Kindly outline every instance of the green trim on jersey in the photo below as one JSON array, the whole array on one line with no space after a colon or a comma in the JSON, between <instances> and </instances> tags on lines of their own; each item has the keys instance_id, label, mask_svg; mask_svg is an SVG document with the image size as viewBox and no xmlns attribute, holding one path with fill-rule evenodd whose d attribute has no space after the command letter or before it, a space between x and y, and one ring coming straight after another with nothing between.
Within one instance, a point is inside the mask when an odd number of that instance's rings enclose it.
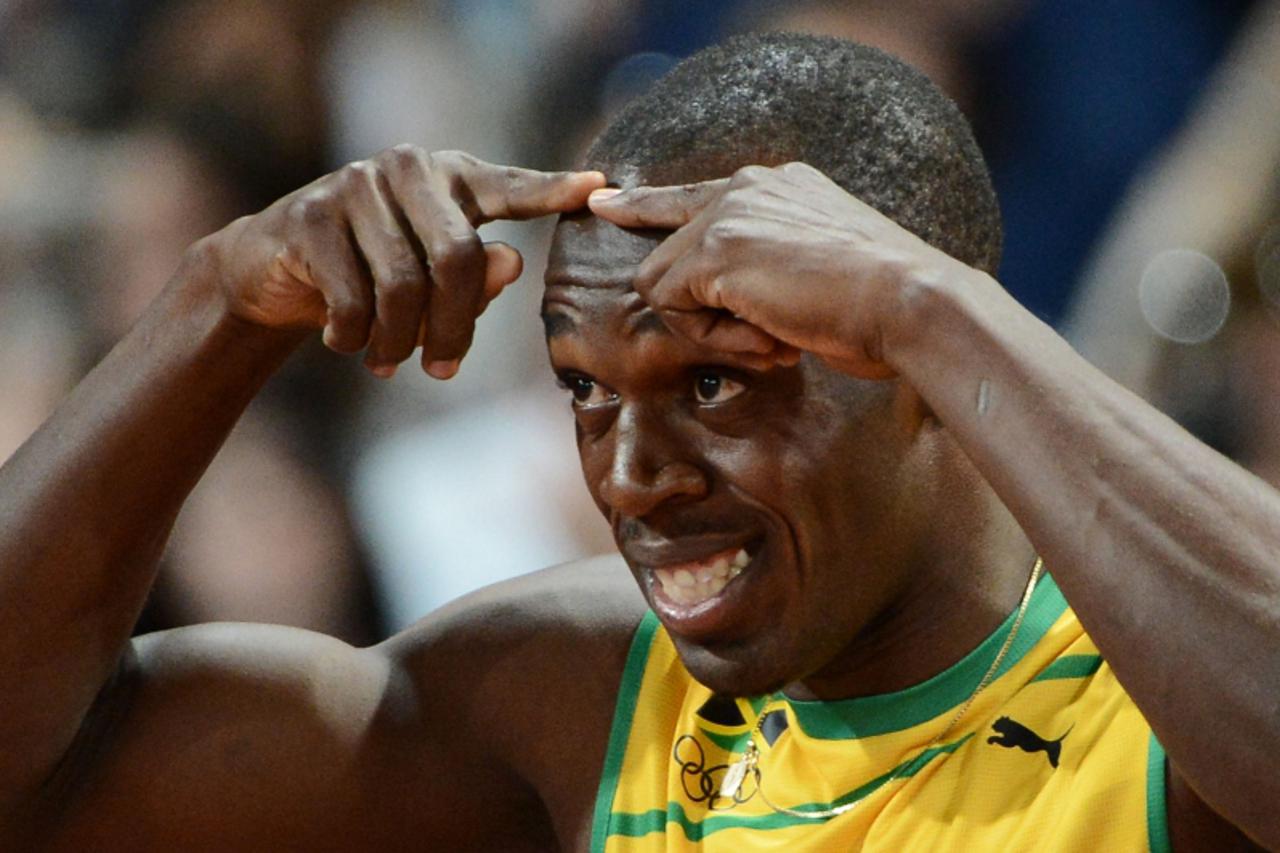
<instances>
[{"instance_id":1,"label":"green trim on jersey","mask_svg":"<svg viewBox=\"0 0 1280 853\"><path fill-rule=\"evenodd\" d=\"M1032 679L1032 683L1046 680L1083 678L1093 675L1101 668L1103 661L1101 655L1085 654L1063 656L1051 664L1042 672Z\"/></svg>"},{"instance_id":2,"label":"green trim on jersey","mask_svg":"<svg viewBox=\"0 0 1280 853\"><path fill-rule=\"evenodd\" d=\"M1149 743L1147 773L1147 817L1148 845L1151 853L1171 853L1167 816L1166 769L1166 756L1162 746L1152 731Z\"/></svg>"},{"instance_id":3,"label":"green trim on jersey","mask_svg":"<svg viewBox=\"0 0 1280 853\"><path fill-rule=\"evenodd\" d=\"M656 615L651 611L647 611L640 623L633 638L623 671L600 784L598 788L593 818L593 826L590 849L594 853L603 853L609 830L609 818L624 759L638 697L653 639L659 625Z\"/></svg>"},{"instance_id":4,"label":"green trim on jersey","mask_svg":"<svg viewBox=\"0 0 1280 853\"><path fill-rule=\"evenodd\" d=\"M651 833L663 831L668 823L678 824L690 841L697 842L716 832L738 828L767 831L812 824L814 819L780 813L764 815L714 815L701 820L689 818L680 802L670 801L665 810L655 809L642 813L613 812L610 818L610 834L614 836L642 837ZM971 732L954 741L933 747L911 758L880 776L829 802L813 802L794 806L795 810L803 812L817 812L829 810L863 799L891 780L909 779L940 755L952 753L974 736Z\"/></svg>"},{"instance_id":5,"label":"green trim on jersey","mask_svg":"<svg viewBox=\"0 0 1280 853\"><path fill-rule=\"evenodd\" d=\"M963 703L996 657L1016 619L1016 610L977 647L954 665L918 685L893 693L827 702L788 699L799 725L809 737L828 740L865 738L908 729L932 719ZM1046 573L1038 581L1017 637L992 680L997 679L1021 660L1041 639L1067 608L1067 603L1050 575Z\"/></svg>"}]
</instances>

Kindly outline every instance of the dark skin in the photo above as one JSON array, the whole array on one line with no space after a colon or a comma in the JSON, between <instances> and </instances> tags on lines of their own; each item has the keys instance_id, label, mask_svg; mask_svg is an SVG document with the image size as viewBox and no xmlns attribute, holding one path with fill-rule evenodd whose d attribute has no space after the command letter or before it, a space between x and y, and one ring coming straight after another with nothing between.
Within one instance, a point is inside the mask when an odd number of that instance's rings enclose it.
<instances>
[{"instance_id":1,"label":"dark skin","mask_svg":"<svg viewBox=\"0 0 1280 853\"><path fill-rule=\"evenodd\" d=\"M584 474L646 596L657 606L650 568L742 542L754 555L726 616L664 616L691 671L709 683L739 692L784 685L795 696L835 697L894 690L955 662L1012 609L1038 551L1166 746L1173 764L1170 823L1178 849L1217 849L1245 841L1206 802L1263 843L1280 844L1277 784L1265 763L1280 741L1270 690L1277 679L1280 498L1090 368L984 275L936 252L803 165L743 170L731 181L594 199L594 218L563 223L548 272L547 313L553 363L575 396ZM448 378L467 349L475 316L520 270L514 250L479 243L479 222L580 210L605 178L599 173L542 175L402 147L346 168L197 244L150 312L0 473L0 834L7 848L547 849L584 849L620 671L644 602L616 557L549 571L465 598L372 650L281 627L205 626L128 641L174 514L248 401L309 330L386 376L421 343L428 372ZM566 727L560 703L569 695L577 716ZM940 588L960 607L932 608ZM973 405L984 379L989 406ZM613 225L658 230L639 237Z\"/></svg>"}]
</instances>

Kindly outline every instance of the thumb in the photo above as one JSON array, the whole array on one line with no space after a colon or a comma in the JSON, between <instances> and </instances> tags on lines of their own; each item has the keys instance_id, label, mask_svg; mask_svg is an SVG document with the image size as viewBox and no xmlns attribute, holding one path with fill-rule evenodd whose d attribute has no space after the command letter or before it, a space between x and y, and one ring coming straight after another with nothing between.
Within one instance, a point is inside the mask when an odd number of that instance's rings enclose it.
<instances>
[{"instance_id":1,"label":"thumb","mask_svg":"<svg viewBox=\"0 0 1280 853\"><path fill-rule=\"evenodd\" d=\"M622 227L674 230L686 225L706 207L720 197L728 186L729 178L710 181L665 187L637 187L625 190L599 189L590 194L588 204L593 213Z\"/></svg>"},{"instance_id":2,"label":"thumb","mask_svg":"<svg viewBox=\"0 0 1280 853\"><path fill-rule=\"evenodd\" d=\"M487 265L483 292L486 304L498 296L506 286L516 281L523 271L523 259L518 251L506 243L496 241L484 244Z\"/></svg>"}]
</instances>

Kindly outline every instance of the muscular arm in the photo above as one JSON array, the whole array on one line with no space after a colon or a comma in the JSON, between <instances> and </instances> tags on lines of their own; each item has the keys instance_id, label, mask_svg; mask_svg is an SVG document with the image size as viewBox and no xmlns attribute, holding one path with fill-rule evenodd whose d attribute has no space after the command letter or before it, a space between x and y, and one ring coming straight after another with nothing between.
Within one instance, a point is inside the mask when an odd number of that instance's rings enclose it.
<instances>
[{"instance_id":1,"label":"muscular arm","mask_svg":"<svg viewBox=\"0 0 1280 853\"><path fill-rule=\"evenodd\" d=\"M1023 526L1093 638L1165 746L1177 771L1210 806L1265 844L1280 845L1279 791L1272 758L1280 742L1280 497L1269 486L1187 434L1182 428L1088 364L1051 330L1022 309L991 279L982 275L929 283L904 291L902 330L887 336L884 345L893 365L916 387Z\"/></svg>"},{"instance_id":2,"label":"muscular arm","mask_svg":"<svg viewBox=\"0 0 1280 853\"><path fill-rule=\"evenodd\" d=\"M475 316L520 272L520 259L509 246L483 246L473 228L493 218L524 218L579 207L602 178L597 174L546 174L493 166L453 152L433 156L406 146L343 169L202 241L189 252L174 279L140 322L0 472L0 843L28 830L74 783L112 774L102 737L133 738L148 761L165 762L224 743L219 760L193 765L220 773L241 766L223 759L235 748L289 759L257 765L263 772L209 781L211 789L275 802L290 782L291 756L315 753L316 761L360 744L368 717L381 707L394 676L386 661L306 635L258 633L245 643L216 631L153 640L128 653L128 635L152 581L161 549L180 505L251 398L305 333L323 328L326 343L343 353L365 350L368 366L384 375L422 344L424 366L436 376L451 376L470 343ZM137 738L133 700L193 732L193 741ZM249 653L258 639L280 644L259 668ZM257 720L240 740L225 740L240 722ZM184 814L175 810L168 818L180 827ZM104 725L119 712L123 727ZM289 737L273 733L277 726L291 727Z\"/></svg>"},{"instance_id":3,"label":"muscular arm","mask_svg":"<svg viewBox=\"0 0 1280 853\"><path fill-rule=\"evenodd\" d=\"M1261 843L1280 847L1280 779L1273 770L1280 740L1280 495L1089 365L1049 328L1018 305L991 277L949 258L852 197L807 165L793 164L773 169L748 167L729 180L670 190L645 188L591 200L595 212L621 225L679 229L640 266L635 285L672 326L707 345L785 363L803 349L854 375L870 379L898 376L915 388L1026 531L1092 636L1165 746L1176 772L1204 802Z\"/></svg>"},{"instance_id":4,"label":"muscular arm","mask_svg":"<svg viewBox=\"0 0 1280 853\"><path fill-rule=\"evenodd\" d=\"M210 625L142 637L33 810L31 832L44 850L116 849L533 850L575 846L589 822L617 684L641 602L626 571L596 563L551 570L477 593L448 607L380 646L359 651L331 638L275 626Z\"/></svg>"},{"instance_id":5,"label":"muscular arm","mask_svg":"<svg viewBox=\"0 0 1280 853\"><path fill-rule=\"evenodd\" d=\"M209 259L195 250L171 285L138 325L89 376L50 420L0 471L0 725L0 814L10 817L22 811L72 741L88 709L115 666L154 577L156 564L177 510L246 405L297 340L293 334L253 329L223 313L207 286Z\"/></svg>"}]
</instances>

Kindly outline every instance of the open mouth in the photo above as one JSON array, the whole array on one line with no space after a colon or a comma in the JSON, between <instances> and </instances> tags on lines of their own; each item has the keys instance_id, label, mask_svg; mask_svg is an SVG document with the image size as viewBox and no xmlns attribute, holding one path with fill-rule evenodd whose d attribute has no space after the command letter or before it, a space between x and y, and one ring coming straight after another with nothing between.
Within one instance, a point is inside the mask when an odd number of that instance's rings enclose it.
<instances>
[{"instance_id":1,"label":"open mouth","mask_svg":"<svg viewBox=\"0 0 1280 853\"><path fill-rule=\"evenodd\" d=\"M720 538L701 547L691 542L671 542L649 547L639 542L623 548L633 567L639 570L650 605L668 630L689 640L702 643L726 642L758 630L772 611L769 603L778 595L776 572L772 571L766 536Z\"/></svg>"},{"instance_id":2,"label":"open mouth","mask_svg":"<svg viewBox=\"0 0 1280 853\"><path fill-rule=\"evenodd\" d=\"M675 604L687 607L696 607L720 595L727 585L741 574L750 562L751 557L745 548L734 548L720 552L699 560L653 568L653 573L665 597Z\"/></svg>"}]
</instances>

